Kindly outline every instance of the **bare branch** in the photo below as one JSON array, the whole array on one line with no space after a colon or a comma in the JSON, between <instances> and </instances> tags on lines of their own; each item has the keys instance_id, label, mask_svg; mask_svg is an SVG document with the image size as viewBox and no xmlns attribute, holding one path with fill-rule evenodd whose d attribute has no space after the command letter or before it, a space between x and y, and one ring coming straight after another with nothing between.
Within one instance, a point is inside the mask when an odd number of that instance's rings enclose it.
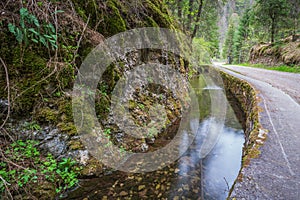
<instances>
[{"instance_id":1,"label":"bare branch","mask_svg":"<svg viewBox=\"0 0 300 200\"><path fill-rule=\"evenodd\" d=\"M5 70L6 77L7 89L8 90L7 95L8 107L8 111L7 115L5 119L0 127L0 129L2 129L6 123L10 116L11 109L10 96L10 85L9 78L8 69L5 63L1 57L0 56L0 60Z\"/></svg>"}]
</instances>

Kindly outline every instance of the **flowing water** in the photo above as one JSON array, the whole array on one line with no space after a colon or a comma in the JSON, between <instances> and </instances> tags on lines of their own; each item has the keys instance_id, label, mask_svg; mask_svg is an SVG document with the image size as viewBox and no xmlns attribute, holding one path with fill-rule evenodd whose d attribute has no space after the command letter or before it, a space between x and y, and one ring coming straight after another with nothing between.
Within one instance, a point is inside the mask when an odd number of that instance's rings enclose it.
<instances>
[{"instance_id":1,"label":"flowing water","mask_svg":"<svg viewBox=\"0 0 300 200\"><path fill-rule=\"evenodd\" d=\"M215 124L211 122L215 119L211 115L211 98L210 94L214 91L223 92L221 87L213 86L207 86L202 77L192 79L191 83L198 97L199 102L200 116L189 123L199 123L199 127L197 135L187 152L177 161L161 170L141 174L131 174L113 170L99 178L81 180L80 187L66 195L65 199L81 199L85 198L90 199L212 199L216 200L221 199L226 199L227 195L237 176L241 165L242 149L244 141L244 136L242 128L229 104L227 102L227 112L224 126L216 126L215 129L220 129L220 134L215 137L208 155L204 158L202 158L201 150L206 141L204 136L208 128L214 129Z\"/></svg>"}]
</instances>

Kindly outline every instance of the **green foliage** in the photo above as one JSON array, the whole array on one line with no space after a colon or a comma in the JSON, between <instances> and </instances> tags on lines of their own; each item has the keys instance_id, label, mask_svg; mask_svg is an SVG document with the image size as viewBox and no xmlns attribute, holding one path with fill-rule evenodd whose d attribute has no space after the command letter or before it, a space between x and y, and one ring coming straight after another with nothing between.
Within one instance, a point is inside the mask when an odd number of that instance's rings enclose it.
<instances>
[{"instance_id":1,"label":"green foliage","mask_svg":"<svg viewBox=\"0 0 300 200\"><path fill-rule=\"evenodd\" d=\"M108 128L104 130L104 134L107 136L110 136L111 132L111 129Z\"/></svg>"},{"instance_id":2,"label":"green foliage","mask_svg":"<svg viewBox=\"0 0 300 200\"><path fill-rule=\"evenodd\" d=\"M30 187L33 183L37 183L43 180L53 183L55 186L56 193L62 192L69 188L75 186L78 182L77 176L80 169L76 166L76 162L69 158L64 158L59 162L49 153L46 158L43 158L37 148L38 142L33 140L19 140L6 147L3 152L6 159L1 159L0 164L0 175L6 182L0 181L0 193L4 192L5 188L5 183L11 184L9 185L16 190L23 188ZM9 159L9 162L6 161ZM22 167L18 166L22 165Z\"/></svg>"},{"instance_id":3,"label":"green foliage","mask_svg":"<svg viewBox=\"0 0 300 200\"><path fill-rule=\"evenodd\" d=\"M36 121L31 121L33 122L24 122L23 127L24 129L29 130L36 131L41 130L41 128L39 124L38 125Z\"/></svg>"},{"instance_id":4,"label":"green foliage","mask_svg":"<svg viewBox=\"0 0 300 200\"><path fill-rule=\"evenodd\" d=\"M20 20L19 25L9 23L8 26L9 31L15 35L16 39L20 44L24 43L25 47L29 45L29 41L30 41L37 44L41 43L45 47L49 48L49 46L53 48L57 48L57 36L56 31L54 27L51 23L45 23L41 25L37 17L32 14L30 14L26 8L21 8L20 11Z\"/></svg>"},{"instance_id":5,"label":"green foliage","mask_svg":"<svg viewBox=\"0 0 300 200\"><path fill-rule=\"evenodd\" d=\"M121 155L126 153L126 149L122 146L119 147L119 152Z\"/></svg>"},{"instance_id":6,"label":"green foliage","mask_svg":"<svg viewBox=\"0 0 300 200\"><path fill-rule=\"evenodd\" d=\"M254 8L255 20L254 22L259 29L256 30L261 31L265 31L269 32L269 41L274 42L278 34L280 29L283 28L283 25L286 25L288 17L288 12L290 8L288 3L287 0L256 0L256 3ZM262 36L266 36L265 32Z\"/></svg>"},{"instance_id":7,"label":"green foliage","mask_svg":"<svg viewBox=\"0 0 300 200\"><path fill-rule=\"evenodd\" d=\"M228 56L232 58L233 56L233 44L234 44L233 42L235 30L235 25L231 20L229 27L226 37L226 38L223 49L222 56L223 58L227 58Z\"/></svg>"},{"instance_id":8,"label":"green foliage","mask_svg":"<svg viewBox=\"0 0 300 200\"><path fill-rule=\"evenodd\" d=\"M72 66L72 64L79 55L78 54L74 54L74 52L76 52L78 48L77 46L67 45L69 46L63 45L62 44L62 49L65 51L66 55L64 57L64 62L67 63ZM74 40L74 37L71 37L70 35L70 39L73 40Z\"/></svg>"},{"instance_id":9,"label":"green foliage","mask_svg":"<svg viewBox=\"0 0 300 200\"><path fill-rule=\"evenodd\" d=\"M211 57L219 57L219 35L217 23L219 18L218 6L220 2L216 0L208 1L203 1L202 9L200 12L200 21L197 21L197 17L199 10L199 5L202 1L186 0L181 1L177 0L165 0L168 6L173 13L173 14L181 24L183 28L188 33L192 33L196 27L197 28L195 37L202 38L206 41L209 42L210 46L209 45Z\"/></svg>"},{"instance_id":10,"label":"green foliage","mask_svg":"<svg viewBox=\"0 0 300 200\"><path fill-rule=\"evenodd\" d=\"M147 136L148 138L152 138L157 136L158 132L158 131L155 127L151 127L148 131Z\"/></svg>"},{"instance_id":11,"label":"green foliage","mask_svg":"<svg viewBox=\"0 0 300 200\"><path fill-rule=\"evenodd\" d=\"M213 52L211 49L212 44L209 42L205 41L205 39L203 38L194 38L193 43L193 58L195 58L198 65L199 64L207 64L211 62L210 58L214 57L213 56Z\"/></svg>"},{"instance_id":12,"label":"green foliage","mask_svg":"<svg viewBox=\"0 0 300 200\"><path fill-rule=\"evenodd\" d=\"M251 15L252 14L250 9L247 9L244 13L242 17L239 22L239 24L236 31L235 30L233 41L233 62L236 63L246 62L248 59L249 52L252 46L250 35L251 31L250 29Z\"/></svg>"},{"instance_id":13,"label":"green foliage","mask_svg":"<svg viewBox=\"0 0 300 200\"><path fill-rule=\"evenodd\" d=\"M146 109L145 108L145 105L141 103L138 103L138 107L142 110Z\"/></svg>"}]
</instances>

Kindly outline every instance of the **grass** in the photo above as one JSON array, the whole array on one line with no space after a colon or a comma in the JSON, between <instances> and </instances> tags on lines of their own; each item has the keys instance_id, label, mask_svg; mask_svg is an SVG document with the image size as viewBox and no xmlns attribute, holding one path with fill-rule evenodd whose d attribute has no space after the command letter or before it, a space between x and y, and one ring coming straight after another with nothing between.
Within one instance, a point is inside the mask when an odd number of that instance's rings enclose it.
<instances>
[{"instance_id":1,"label":"grass","mask_svg":"<svg viewBox=\"0 0 300 200\"><path fill-rule=\"evenodd\" d=\"M278 71L285 72L296 73L300 73L300 66L292 66L282 65L274 67L267 66L262 64L254 64L246 63L237 64L240 66L253 67L257 68L261 68L265 69Z\"/></svg>"}]
</instances>

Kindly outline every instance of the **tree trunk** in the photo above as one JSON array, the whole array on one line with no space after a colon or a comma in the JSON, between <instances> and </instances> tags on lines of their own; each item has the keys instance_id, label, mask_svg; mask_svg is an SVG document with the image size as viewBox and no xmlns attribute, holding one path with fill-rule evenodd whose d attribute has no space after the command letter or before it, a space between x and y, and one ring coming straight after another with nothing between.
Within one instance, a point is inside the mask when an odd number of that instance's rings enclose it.
<instances>
[{"instance_id":1,"label":"tree trunk","mask_svg":"<svg viewBox=\"0 0 300 200\"><path fill-rule=\"evenodd\" d=\"M275 21L275 17L271 18L272 22L271 23L271 43L274 43L275 41L275 25L276 27Z\"/></svg>"},{"instance_id":2,"label":"tree trunk","mask_svg":"<svg viewBox=\"0 0 300 200\"><path fill-rule=\"evenodd\" d=\"M180 22L182 22L182 3L183 2L179 1L177 3L178 17Z\"/></svg>"},{"instance_id":3,"label":"tree trunk","mask_svg":"<svg viewBox=\"0 0 300 200\"><path fill-rule=\"evenodd\" d=\"M186 28L187 26L187 31L190 31L191 30L192 18L192 14L193 8L194 0L189 0L189 4L188 17L187 25Z\"/></svg>"},{"instance_id":4,"label":"tree trunk","mask_svg":"<svg viewBox=\"0 0 300 200\"><path fill-rule=\"evenodd\" d=\"M200 0L199 5L198 11L197 13L197 17L195 22L195 26L193 32L191 36L192 39L195 37L197 32L199 28L199 23L202 11L203 5L203 0Z\"/></svg>"}]
</instances>

